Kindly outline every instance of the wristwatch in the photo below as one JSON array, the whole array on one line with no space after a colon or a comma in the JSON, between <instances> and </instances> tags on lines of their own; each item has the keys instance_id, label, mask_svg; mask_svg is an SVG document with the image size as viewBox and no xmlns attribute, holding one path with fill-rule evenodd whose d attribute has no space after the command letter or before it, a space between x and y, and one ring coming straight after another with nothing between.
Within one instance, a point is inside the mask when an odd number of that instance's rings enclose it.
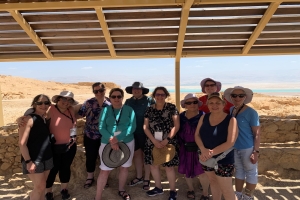
<instances>
[{"instance_id":1,"label":"wristwatch","mask_svg":"<svg viewBox=\"0 0 300 200\"><path fill-rule=\"evenodd\" d=\"M172 139L169 137L165 138L169 141Z\"/></svg>"},{"instance_id":2,"label":"wristwatch","mask_svg":"<svg viewBox=\"0 0 300 200\"><path fill-rule=\"evenodd\" d=\"M26 165L27 164L31 162L32 160L30 158L29 160L25 160Z\"/></svg>"},{"instance_id":3,"label":"wristwatch","mask_svg":"<svg viewBox=\"0 0 300 200\"><path fill-rule=\"evenodd\" d=\"M253 153L259 153L259 150L253 150Z\"/></svg>"}]
</instances>

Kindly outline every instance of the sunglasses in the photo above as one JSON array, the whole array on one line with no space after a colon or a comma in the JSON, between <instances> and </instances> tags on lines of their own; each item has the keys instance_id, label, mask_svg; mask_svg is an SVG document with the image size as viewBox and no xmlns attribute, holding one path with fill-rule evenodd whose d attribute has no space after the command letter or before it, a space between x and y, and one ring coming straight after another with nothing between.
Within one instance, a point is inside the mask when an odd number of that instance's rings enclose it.
<instances>
[{"instance_id":1,"label":"sunglasses","mask_svg":"<svg viewBox=\"0 0 300 200\"><path fill-rule=\"evenodd\" d=\"M231 94L230 96L233 98L238 98L236 97L243 98L247 95L245 94Z\"/></svg>"},{"instance_id":2,"label":"sunglasses","mask_svg":"<svg viewBox=\"0 0 300 200\"><path fill-rule=\"evenodd\" d=\"M110 98L115 99L116 98L121 99L123 97L120 95L114 95L110 96Z\"/></svg>"},{"instance_id":3,"label":"sunglasses","mask_svg":"<svg viewBox=\"0 0 300 200\"><path fill-rule=\"evenodd\" d=\"M64 101L62 102L67 102L73 104L74 102L74 100L70 98L71 99L64 98L66 97L62 97L58 100Z\"/></svg>"},{"instance_id":4,"label":"sunglasses","mask_svg":"<svg viewBox=\"0 0 300 200\"><path fill-rule=\"evenodd\" d=\"M35 102L36 105L44 105L42 104L46 105L50 105L52 103L50 101L46 101L42 102L43 101L39 102Z\"/></svg>"},{"instance_id":5,"label":"sunglasses","mask_svg":"<svg viewBox=\"0 0 300 200\"><path fill-rule=\"evenodd\" d=\"M215 84L206 84L203 86L208 87L213 87L217 85Z\"/></svg>"},{"instance_id":6,"label":"sunglasses","mask_svg":"<svg viewBox=\"0 0 300 200\"><path fill-rule=\"evenodd\" d=\"M186 102L185 103L186 105L197 104L198 104L198 101L194 100L196 101Z\"/></svg>"},{"instance_id":7,"label":"sunglasses","mask_svg":"<svg viewBox=\"0 0 300 200\"><path fill-rule=\"evenodd\" d=\"M93 90L93 93L96 94L99 92L100 93L102 93L106 90L102 88L98 90Z\"/></svg>"},{"instance_id":8,"label":"sunglasses","mask_svg":"<svg viewBox=\"0 0 300 200\"><path fill-rule=\"evenodd\" d=\"M167 95L165 94L156 93L155 96L157 97L162 96L160 97L165 97Z\"/></svg>"}]
</instances>

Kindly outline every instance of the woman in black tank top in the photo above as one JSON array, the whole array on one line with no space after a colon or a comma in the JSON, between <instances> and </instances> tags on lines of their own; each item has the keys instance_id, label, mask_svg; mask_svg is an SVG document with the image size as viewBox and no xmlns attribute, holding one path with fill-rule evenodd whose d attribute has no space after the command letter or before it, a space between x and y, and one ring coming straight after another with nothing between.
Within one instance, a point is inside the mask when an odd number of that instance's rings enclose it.
<instances>
[{"instance_id":1,"label":"woman in black tank top","mask_svg":"<svg viewBox=\"0 0 300 200\"><path fill-rule=\"evenodd\" d=\"M19 130L19 145L21 153L22 154L21 159L23 170L23 174L27 174L33 183L34 187L32 192L30 194L30 199L43 199L44 197L46 186L46 180L49 174L50 170L53 166L52 153L49 135L51 134L45 120L44 116L49 107L51 103L49 97L42 95L37 95L33 100L32 104L34 112L26 117L25 121L27 122L25 126L21 126Z\"/></svg>"},{"instance_id":2,"label":"woman in black tank top","mask_svg":"<svg viewBox=\"0 0 300 200\"><path fill-rule=\"evenodd\" d=\"M216 158L224 152L231 148L234 144L237 137L237 124L236 119L225 113L223 111L225 103L220 93L213 93L208 96L207 103L210 113L206 114L200 118L197 128L195 132L195 140L201 152L199 158L202 163L212 158ZM226 200L236 200L232 185L232 178L234 167L234 156L233 151L229 151L223 159L218 160L217 165L213 168L202 165L203 169L207 175L209 180L213 197L214 200L221 200L222 193Z\"/></svg>"}]
</instances>

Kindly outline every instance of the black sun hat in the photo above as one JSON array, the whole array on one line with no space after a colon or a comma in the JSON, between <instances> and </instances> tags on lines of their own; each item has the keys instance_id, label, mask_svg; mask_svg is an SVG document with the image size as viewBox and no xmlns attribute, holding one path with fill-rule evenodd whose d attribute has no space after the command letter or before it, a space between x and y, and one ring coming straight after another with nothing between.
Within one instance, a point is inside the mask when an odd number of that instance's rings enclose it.
<instances>
[{"instance_id":1,"label":"black sun hat","mask_svg":"<svg viewBox=\"0 0 300 200\"><path fill-rule=\"evenodd\" d=\"M146 94L150 91L148 90L150 89L143 87L143 83L139 82L135 82L131 85L133 86L129 86L125 88L125 90L128 94L132 94L132 90L133 88L137 88L142 89L142 94Z\"/></svg>"}]
</instances>

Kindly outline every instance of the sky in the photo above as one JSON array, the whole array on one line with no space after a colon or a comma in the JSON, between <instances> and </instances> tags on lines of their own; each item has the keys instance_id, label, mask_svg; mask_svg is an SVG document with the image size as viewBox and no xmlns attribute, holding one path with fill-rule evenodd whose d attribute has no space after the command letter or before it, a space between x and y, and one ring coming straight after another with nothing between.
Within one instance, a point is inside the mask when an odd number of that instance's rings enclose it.
<instances>
[{"instance_id":1,"label":"sky","mask_svg":"<svg viewBox=\"0 0 300 200\"><path fill-rule=\"evenodd\" d=\"M53 81L69 83L84 82L114 82L124 87L131 85L135 81L141 81L146 87L163 86L171 86L175 84L175 58L169 59L153 59L99 60L63 61L16 62L0 62L0 75L9 75L48 81ZM300 55L292 56L255 56L233 57L216 57L184 58L181 59L181 71L180 86L199 86L199 83L203 78L210 77L222 82L223 85L230 85L232 86L246 84L261 84L265 83L281 85L287 85L291 83L300 83Z\"/></svg>"}]
</instances>

